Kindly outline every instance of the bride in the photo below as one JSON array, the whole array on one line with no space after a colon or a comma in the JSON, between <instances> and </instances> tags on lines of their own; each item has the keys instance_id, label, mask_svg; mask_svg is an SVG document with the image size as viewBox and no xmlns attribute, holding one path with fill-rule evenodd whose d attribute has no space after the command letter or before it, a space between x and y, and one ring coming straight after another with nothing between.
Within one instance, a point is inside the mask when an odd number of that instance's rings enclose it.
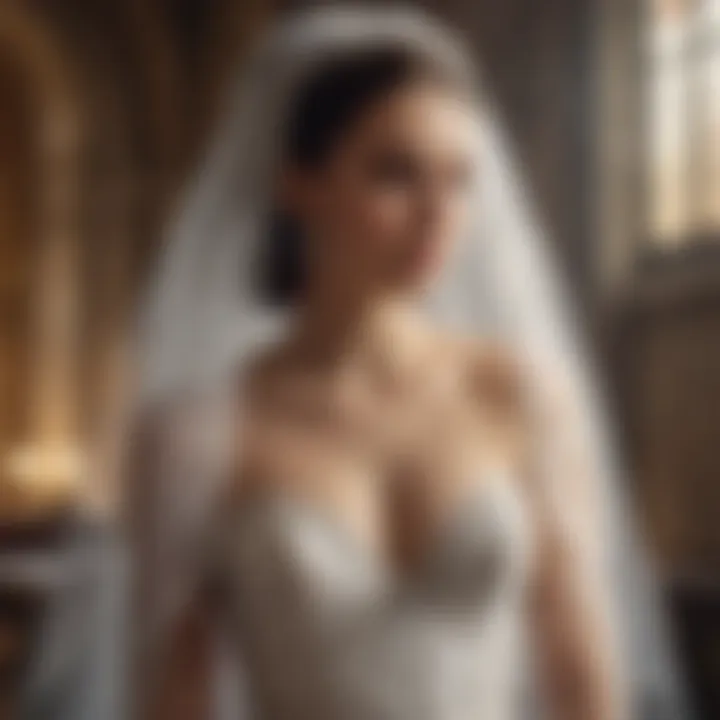
<instances>
[{"instance_id":1,"label":"bride","mask_svg":"<svg viewBox=\"0 0 720 720\"><path fill-rule=\"evenodd\" d=\"M534 221L521 193L489 99L480 93L472 65L453 37L426 18L407 11L337 9L312 12L280 24L251 61L226 126L175 226L149 306L143 340L143 407L155 407L152 456L136 484L145 496L131 507L137 545L136 716L179 720L217 717L283 720L512 720L530 715L572 720L675 717L673 682L640 565L626 570L621 603L611 546L619 543L617 514L592 391Z\"/></svg>"}]
</instances>

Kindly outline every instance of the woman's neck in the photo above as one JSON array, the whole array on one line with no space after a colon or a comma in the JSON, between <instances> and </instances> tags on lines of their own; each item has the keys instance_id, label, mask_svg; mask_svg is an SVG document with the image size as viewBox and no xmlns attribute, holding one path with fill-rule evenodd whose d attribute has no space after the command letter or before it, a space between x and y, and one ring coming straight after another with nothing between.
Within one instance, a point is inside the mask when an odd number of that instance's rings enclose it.
<instances>
[{"instance_id":1,"label":"woman's neck","mask_svg":"<svg viewBox=\"0 0 720 720\"><path fill-rule=\"evenodd\" d=\"M318 296L311 296L299 314L295 344L305 359L312 363L340 369L353 369L394 373L403 371L417 356L425 336L419 316L409 300L400 298L366 299L355 302L340 302Z\"/></svg>"}]
</instances>

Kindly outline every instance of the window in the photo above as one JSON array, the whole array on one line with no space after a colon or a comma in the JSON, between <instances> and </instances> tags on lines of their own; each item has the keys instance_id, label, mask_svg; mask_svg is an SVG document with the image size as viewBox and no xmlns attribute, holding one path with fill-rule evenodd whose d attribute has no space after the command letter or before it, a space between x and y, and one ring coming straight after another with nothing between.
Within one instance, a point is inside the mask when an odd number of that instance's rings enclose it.
<instances>
[{"instance_id":1,"label":"window","mask_svg":"<svg viewBox=\"0 0 720 720\"><path fill-rule=\"evenodd\" d=\"M720 0L647 0L648 17L646 51L649 55L649 104L647 116L649 127L649 234L655 246L668 249L714 240L720 244Z\"/></svg>"}]
</instances>

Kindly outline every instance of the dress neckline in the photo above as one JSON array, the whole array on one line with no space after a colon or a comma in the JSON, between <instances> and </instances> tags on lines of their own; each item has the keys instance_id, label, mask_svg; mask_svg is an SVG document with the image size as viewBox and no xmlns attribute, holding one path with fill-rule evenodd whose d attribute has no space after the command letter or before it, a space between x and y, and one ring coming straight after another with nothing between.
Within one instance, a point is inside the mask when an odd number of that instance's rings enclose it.
<instances>
[{"instance_id":1,"label":"dress neckline","mask_svg":"<svg viewBox=\"0 0 720 720\"><path fill-rule=\"evenodd\" d=\"M299 513L301 517L309 519L332 535L338 542L366 566L390 572L389 564L371 550L368 543L364 541L330 509L317 502L289 490L276 489L258 495L243 503L233 515L233 522L239 523L260 511L280 512L282 518ZM419 566L424 567L440 554L451 540L457 527L466 521L468 516L477 512L484 520L501 504L518 502L516 485L508 477L490 477L476 484L466 496L449 510L444 520L433 533Z\"/></svg>"}]
</instances>

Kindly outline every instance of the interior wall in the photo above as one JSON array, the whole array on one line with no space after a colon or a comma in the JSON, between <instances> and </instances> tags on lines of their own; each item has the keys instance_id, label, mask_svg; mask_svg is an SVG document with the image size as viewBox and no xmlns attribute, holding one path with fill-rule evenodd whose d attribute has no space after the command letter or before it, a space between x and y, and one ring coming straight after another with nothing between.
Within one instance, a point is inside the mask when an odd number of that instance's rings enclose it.
<instances>
[{"instance_id":1,"label":"interior wall","mask_svg":"<svg viewBox=\"0 0 720 720\"><path fill-rule=\"evenodd\" d=\"M28 426L28 383L27 370L31 337L32 300L30 291L33 285L37 246L34 220L37 210L33 189L36 179L33 172L34 158L34 144L31 131L33 110L30 98L12 62L0 55L0 106L4 108L0 116L0 453L3 453L22 437ZM5 477L4 469L0 465L0 478Z\"/></svg>"}]
</instances>

